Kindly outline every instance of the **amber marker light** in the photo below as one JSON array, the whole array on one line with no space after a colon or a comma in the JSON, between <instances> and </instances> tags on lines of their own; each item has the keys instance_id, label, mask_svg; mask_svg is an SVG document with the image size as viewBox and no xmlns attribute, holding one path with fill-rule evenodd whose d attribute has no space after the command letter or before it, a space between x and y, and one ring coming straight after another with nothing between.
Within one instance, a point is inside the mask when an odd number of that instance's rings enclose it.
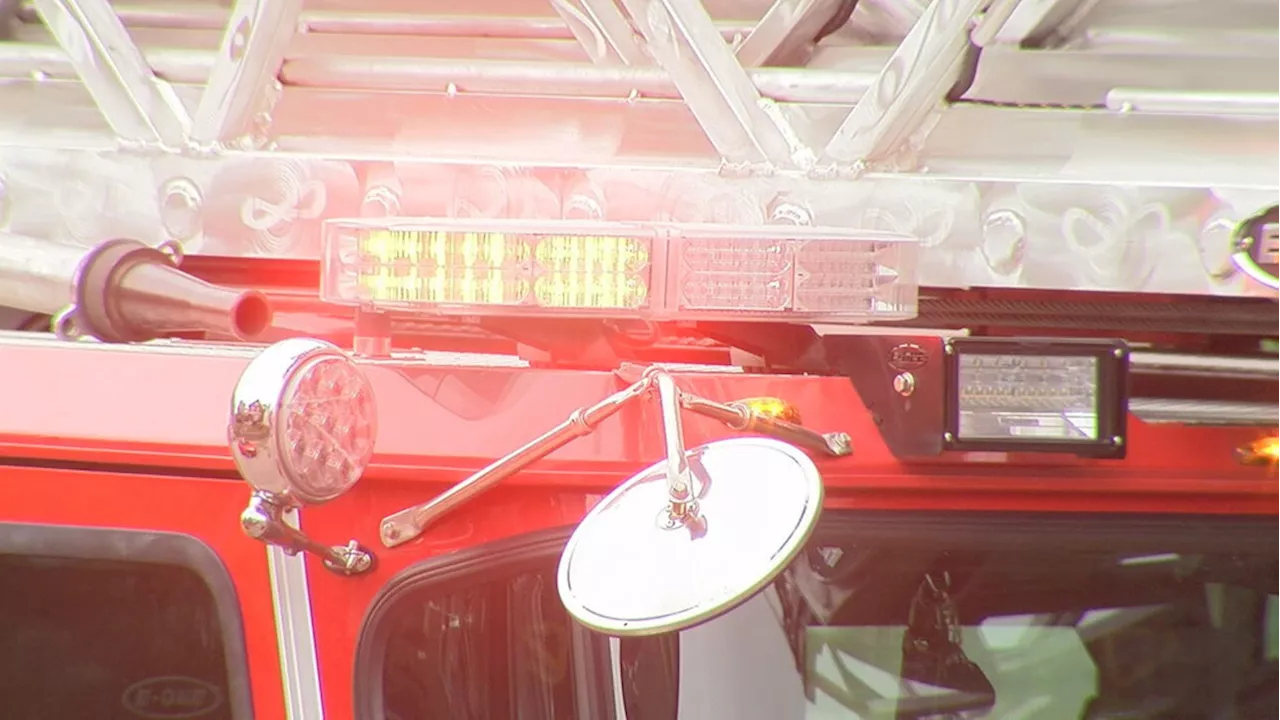
<instances>
[{"instance_id":1,"label":"amber marker light","mask_svg":"<svg viewBox=\"0 0 1280 720\"><path fill-rule=\"evenodd\" d=\"M1267 437L1258 439L1237 449L1237 455L1241 462L1246 465L1275 467L1280 459L1280 441L1275 434Z\"/></svg>"},{"instance_id":2,"label":"amber marker light","mask_svg":"<svg viewBox=\"0 0 1280 720\"><path fill-rule=\"evenodd\" d=\"M754 414L771 419L780 420L798 425L802 424L800 413L796 408L782 399L770 397L759 397L741 400L736 403L749 409Z\"/></svg>"}]
</instances>

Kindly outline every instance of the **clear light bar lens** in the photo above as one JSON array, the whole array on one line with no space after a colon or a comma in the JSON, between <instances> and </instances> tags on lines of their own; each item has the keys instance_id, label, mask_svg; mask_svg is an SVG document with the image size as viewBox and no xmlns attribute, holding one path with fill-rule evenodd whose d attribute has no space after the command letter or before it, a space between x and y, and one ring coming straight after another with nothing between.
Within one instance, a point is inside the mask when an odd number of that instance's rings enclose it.
<instances>
[{"instance_id":1,"label":"clear light bar lens","mask_svg":"<svg viewBox=\"0 0 1280 720\"><path fill-rule=\"evenodd\" d=\"M615 315L660 319L777 318L780 313L802 318L853 321L907 319L916 315L915 244L911 239L874 232L789 227L687 226L650 226L615 223L571 223L395 219L379 221L337 220L326 222L322 294L324 301L448 313L551 312L558 314Z\"/></svg>"},{"instance_id":2,"label":"clear light bar lens","mask_svg":"<svg viewBox=\"0 0 1280 720\"><path fill-rule=\"evenodd\" d=\"M983 354L960 354L958 358L958 440L1099 441L1099 414L1098 403L1099 361L1095 356L1050 356Z\"/></svg>"},{"instance_id":3,"label":"clear light bar lens","mask_svg":"<svg viewBox=\"0 0 1280 720\"><path fill-rule=\"evenodd\" d=\"M339 299L389 305L441 304L565 308L643 308L648 300L650 249L646 240L630 237L517 234L486 232L365 229L344 234L337 249L341 274L335 289Z\"/></svg>"},{"instance_id":4,"label":"clear light bar lens","mask_svg":"<svg viewBox=\"0 0 1280 720\"><path fill-rule=\"evenodd\" d=\"M876 317L915 311L916 287L905 281L898 287L900 276L894 266L911 265L901 243L848 239L785 239L750 237L729 239L693 237L682 243L675 282L677 308L682 311L761 312L788 312L813 315L858 314Z\"/></svg>"}]
</instances>

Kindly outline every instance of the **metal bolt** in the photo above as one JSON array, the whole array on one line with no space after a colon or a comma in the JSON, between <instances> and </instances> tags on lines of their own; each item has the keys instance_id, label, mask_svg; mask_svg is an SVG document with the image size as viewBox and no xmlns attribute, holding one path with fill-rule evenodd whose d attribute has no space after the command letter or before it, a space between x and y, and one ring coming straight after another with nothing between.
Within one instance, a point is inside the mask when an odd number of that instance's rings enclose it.
<instances>
[{"instance_id":1,"label":"metal bolt","mask_svg":"<svg viewBox=\"0 0 1280 720\"><path fill-rule=\"evenodd\" d=\"M950 432L944 432L943 436L944 442L950 443L955 440L954 434Z\"/></svg>"},{"instance_id":2,"label":"metal bolt","mask_svg":"<svg viewBox=\"0 0 1280 720\"><path fill-rule=\"evenodd\" d=\"M802 226L812 225L812 213L806 206L789 200L782 195L772 200L768 209L771 223Z\"/></svg>"},{"instance_id":3,"label":"metal bolt","mask_svg":"<svg viewBox=\"0 0 1280 720\"><path fill-rule=\"evenodd\" d=\"M243 57L248 43L250 31L250 24L248 18L242 18L235 30L228 47L228 51L229 59L236 62L240 61Z\"/></svg>"},{"instance_id":4,"label":"metal bolt","mask_svg":"<svg viewBox=\"0 0 1280 720\"><path fill-rule=\"evenodd\" d=\"M945 342L943 346L943 350L946 355L953 355L955 351L953 345L949 342Z\"/></svg>"},{"instance_id":5,"label":"metal bolt","mask_svg":"<svg viewBox=\"0 0 1280 720\"><path fill-rule=\"evenodd\" d=\"M202 197L199 187L188 177L173 177L160 187L160 217L162 226L171 238L181 241L191 240L201 231L201 217Z\"/></svg>"},{"instance_id":6,"label":"metal bolt","mask_svg":"<svg viewBox=\"0 0 1280 720\"><path fill-rule=\"evenodd\" d=\"M1124 445L1124 438L1118 435L1111 438L1111 442L1113 445L1120 446Z\"/></svg>"},{"instance_id":7,"label":"metal bolt","mask_svg":"<svg viewBox=\"0 0 1280 720\"><path fill-rule=\"evenodd\" d=\"M904 397L908 397L913 394L916 385L914 375L910 372L902 372L893 378L893 389L900 395Z\"/></svg>"},{"instance_id":8,"label":"metal bolt","mask_svg":"<svg viewBox=\"0 0 1280 720\"><path fill-rule=\"evenodd\" d=\"M343 560L343 569L350 574L362 573L372 567L372 556L361 548L355 540L351 540L345 547L334 548Z\"/></svg>"},{"instance_id":9,"label":"metal bolt","mask_svg":"<svg viewBox=\"0 0 1280 720\"><path fill-rule=\"evenodd\" d=\"M365 552L361 551L357 551L352 554L350 563L348 561L348 568L353 574L367 571L372 565L372 556Z\"/></svg>"},{"instance_id":10,"label":"metal bolt","mask_svg":"<svg viewBox=\"0 0 1280 720\"><path fill-rule=\"evenodd\" d=\"M1125 350L1121 348L1117 348L1112 351L1115 358L1122 358L1125 354Z\"/></svg>"},{"instance_id":11,"label":"metal bolt","mask_svg":"<svg viewBox=\"0 0 1280 720\"><path fill-rule=\"evenodd\" d=\"M664 508L658 515L656 519L658 528L664 530L673 530L681 526L678 518L671 512L669 508Z\"/></svg>"},{"instance_id":12,"label":"metal bolt","mask_svg":"<svg viewBox=\"0 0 1280 720\"><path fill-rule=\"evenodd\" d=\"M852 438L848 433L842 432L834 432L823 435L830 450L834 453L841 456L850 454L852 451Z\"/></svg>"},{"instance_id":13,"label":"metal bolt","mask_svg":"<svg viewBox=\"0 0 1280 720\"><path fill-rule=\"evenodd\" d=\"M392 522L388 521L382 525L381 532L384 539L388 541L394 541L400 538L400 531Z\"/></svg>"},{"instance_id":14,"label":"metal bolt","mask_svg":"<svg viewBox=\"0 0 1280 720\"><path fill-rule=\"evenodd\" d=\"M241 516L241 522L242 528L246 535L257 540L266 534L268 524L266 519L256 515L247 513Z\"/></svg>"}]
</instances>

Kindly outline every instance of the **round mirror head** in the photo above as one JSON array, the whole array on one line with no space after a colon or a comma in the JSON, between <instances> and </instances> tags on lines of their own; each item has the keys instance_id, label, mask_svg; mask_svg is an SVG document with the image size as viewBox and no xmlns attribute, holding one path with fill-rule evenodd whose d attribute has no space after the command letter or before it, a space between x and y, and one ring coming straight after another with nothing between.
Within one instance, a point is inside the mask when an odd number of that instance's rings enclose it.
<instances>
[{"instance_id":1,"label":"round mirror head","mask_svg":"<svg viewBox=\"0 0 1280 720\"><path fill-rule=\"evenodd\" d=\"M801 450L777 440L751 437L717 441L687 451L699 523L668 524L665 462L660 462L626 481L593 508L572 535L561 557L558 574L559 593L569 613L587 627L614 636L639 636L674 632L704 622L737 606L771 582L799 552L815 527L822 505L823 485L815 464Z\"/></svg>"},{"instance_id":2,"label":"round mirror head","mask_svg":"<svg viewBox=\"0 0 1280 720\"><path fill-rule=\"evenodd\" d=\"M264 349L244 370L232 396L229 441L233 457L242 477L258 490L312 504L334 499L354 485L369 463L375 442L377 418L372 385L347 355L331 343L311 338L290 338Z\"/></svg>"}]
</instances>

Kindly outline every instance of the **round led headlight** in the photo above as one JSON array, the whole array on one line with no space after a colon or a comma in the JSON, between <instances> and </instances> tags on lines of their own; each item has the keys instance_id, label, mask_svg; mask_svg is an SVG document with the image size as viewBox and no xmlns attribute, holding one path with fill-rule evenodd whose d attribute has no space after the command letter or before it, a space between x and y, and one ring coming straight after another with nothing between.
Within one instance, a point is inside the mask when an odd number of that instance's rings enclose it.
<instances>
[{"instance_id":1,"label":"round led headlight","mask_svg":"<svg viewBox=\"0 0 1280 720\"><path fill-rule=\"evenodd\" d=\"M342 350L327 342L310 338L293 338L275 344L262 351L244 370L233 394L229 432L232 455L243 478L257 490L308 503L321 503L341 495L357 482L370 461L376 437L377 417L372 386L367 378Z\"/></svg>"}]
</instances>

